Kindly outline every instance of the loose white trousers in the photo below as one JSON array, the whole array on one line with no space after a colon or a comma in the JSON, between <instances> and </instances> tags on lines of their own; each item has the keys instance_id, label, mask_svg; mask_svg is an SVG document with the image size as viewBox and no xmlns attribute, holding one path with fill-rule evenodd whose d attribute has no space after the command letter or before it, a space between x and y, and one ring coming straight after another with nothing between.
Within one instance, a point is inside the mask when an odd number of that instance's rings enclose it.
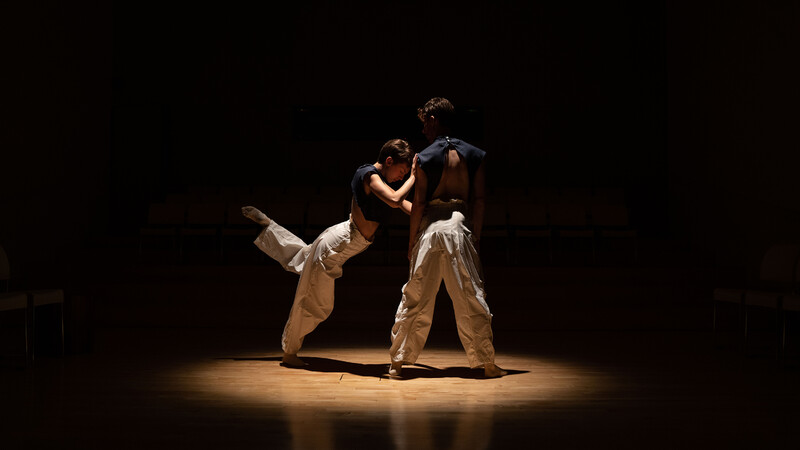
<instances>
[{"instance_id":1,"label":"loose white trousers","mask_svg":"<svg viewBox=\"0 0 800 450\"><path fill-rule=\"evenodd\" d=\"M392 361L413 364L417 359L427 339L432 321L436 295L443 279L453 304L459 337L466 352L470 367L475 368L494 362L495 352L492 342L491 315L486 301L480 260L472 239L472 234L465 222L466 205L461 201L442 202L435 200L429 203L421 226L423 230L412 253L409 281L404 285L392 332L392 342L390 353Z\"/></svg>"},{"instance_id":2,"label":"loose white trousers","mask_svg":"<svg viewBox=\"0 0 800 450\"><path fill-rule=\"evenodd\" d=\"M300 275L292 307L282 335L282 348L285 353L296 354L301 347L305 336L312 331L331 314L334 303L334 280L342 276L342 266L348 259L365 250L372 243L364 238L351 220L330 227L321 233L312 244L308 244L272 220L262 231L254 242L257 247L281 264L286 270Z\"/></svg>"}]
</instances>

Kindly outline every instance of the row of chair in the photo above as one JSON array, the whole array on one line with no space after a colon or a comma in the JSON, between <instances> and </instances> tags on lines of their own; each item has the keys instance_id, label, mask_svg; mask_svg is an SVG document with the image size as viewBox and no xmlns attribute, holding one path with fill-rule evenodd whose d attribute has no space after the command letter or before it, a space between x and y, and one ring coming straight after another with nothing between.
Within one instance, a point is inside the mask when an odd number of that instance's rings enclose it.
<instances>
[{"instance_id":1,"label":"row of chair","mask_svg":"<svg viewBox=\"0 0 800 450\"><path fill-rule=\"evenodd\" d=\"M249 199L282 199L286 201L303 201L317 197L324 197L335 201L348 200L351 195L350 188L343 186L229 186L199 186L189 187L179 192L166 193L159 201L167 203L231 203ZM566 188L544 187L493 187L488 190L487 195L490 201L513 204L520 203L589 205L626 205L625 189L609 187L582 188L574 187Z\"/></svg>"},{"instance_id":2,"label":"row of chair","mask_svg":"<svg viewBox=\"0 0 800 450\"><path fill-rule=\"evenodd\" d=\"M146 222L140 229L139 251L141 255L147 241L156 238L169 238L181 257L184 245L188 239L202 238L213 239L219 252L220 259L224 258L226 244L231 238L248 237L252 240L259 228L241 214L241 205L254 204L279 223L303 238L312 239L327 227L346 219L349 212L349 202L317 196L307 200L288 201L282 197L230 203L178 203L166 202L150 204ZM627 206L615 204L582 205L578 204L541 204L528 201L511 204L507 202L489 201L486 206L482 236L498 241L498 246L510 249L512 245L520 245L532 240L546 240L548 258L552 261L552 241L557 240L587 240L592 242L592 253L596 252L594 242L605 239L629 239L632 243L633 259L636 260L637 248L636 244L637 230L630 223ZM385 235L395 239L408 237L408 217L398 211L384 228Z\"/></svg>"},{"instance_id":3,"label":"row of chair","mask_svg":"<svg viewBox=\"0 0 800 450\"><path fill-rule=\"evenodd\" d=\"M36 354L35 349L37 321L37 310L48 305L55 305L58 311L58 321L56 333L59 337L60 349L60 354L64 354L64 291L60 289L40 289L13 291L10 288L11 273L9 260L4 248L0 246L0 298L0 312L9 312L16 311L21 312L24 318L22 322L23 338L25 349L25 356L26 366L30 366L33 362Z\"/></svg>"},{"instance_id":4,"label":"row of chair","mask_svg":"<svg viewBox=\"0 0 800 450\"><path fill-rule=\"evenodd\" d=\"M776 359L782 364L785 358L790 315L800 312L800 245L792 244L777 244L769 247L761 259L758 280L749 285L718 287L713 290L713 319L712 328L715 338L720 327L720 307L724 304L734 304L738 313L737 328L740 339L742 356L748 353L751 315L757 312L772 311L775 317Z\"/></svg>"}]
</instances>

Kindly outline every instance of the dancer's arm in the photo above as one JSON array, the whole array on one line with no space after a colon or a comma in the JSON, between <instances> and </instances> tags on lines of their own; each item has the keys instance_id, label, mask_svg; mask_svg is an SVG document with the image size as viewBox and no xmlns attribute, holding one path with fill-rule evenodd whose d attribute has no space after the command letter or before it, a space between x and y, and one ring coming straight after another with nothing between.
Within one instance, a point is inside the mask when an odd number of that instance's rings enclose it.
<instances>
[{"instance_id":1,"label":"dancer's arm","mask_svg":"<svg viewBox=\"0 0 800 450\"><path fill-rule=\"evenodd\" d=\"M415 184L416 172L416 165L417 157L415 155L409 177L399 189L395 190L385 183L381 177L376 174L371 175L369 181L369 189L379 198L393 208L400 208L407 214L411 214L411 203L405 199L411 188Z\"/></svg>"},{"instance_id":2,"label":"dancer's arm","mask_svg":"<svg viewBox=\"0 0 800 450\"><path fill-rule=\"evenodd\" d=\"M485 175L484 162L481 163L474 177L472 185L471 206L472 218L471 216L473 238L476 244L480 241L485 209Z\"/></svg>"},{"instance_id":3,"label":"dancer's arm","mask_svg":"<svg viewBox=\"0 0 800 450\"><path fill-rule=\"evenodd\" d=\"M426 196L427 190L427 176L423 170L417 170L417 178L413 202L411 210L410 219L408 258L411 260L413 248L414 248L425 208L427 204Z\"/></svg>"}]
</instances>

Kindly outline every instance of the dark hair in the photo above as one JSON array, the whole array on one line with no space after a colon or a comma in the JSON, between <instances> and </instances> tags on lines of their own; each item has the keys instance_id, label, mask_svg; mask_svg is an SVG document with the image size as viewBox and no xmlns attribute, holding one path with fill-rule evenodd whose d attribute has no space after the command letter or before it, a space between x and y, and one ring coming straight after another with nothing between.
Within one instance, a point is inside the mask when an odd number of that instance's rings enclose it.
<instances>
[{"instance_id":1,"label":"dark hair","mask_svg":"<svg viewBox=\"0 0 800 450\"><path fill-rule=\"evenodd\" d=\"M417 109L418 118L423 122L429 116L438 117L440 125L447 127L451 127L455 113L454 107L450 101L444 98L439 97L435 97L426 102L424 106Z\"/></svg>"},{"instance_id":2,"label":"dark hair","mask_svg":"<svg viewBox=\"0 0 800 450\"><path fill-rule=\"evenodd\" d=\"M386 142L382 147L379 153L378 162L384 164L387 157L391 157L395 163L403 163L412 164L414 154L413 153L409 144L405 140L399 139L393 139Z\"/></svg>"}]
</instances>

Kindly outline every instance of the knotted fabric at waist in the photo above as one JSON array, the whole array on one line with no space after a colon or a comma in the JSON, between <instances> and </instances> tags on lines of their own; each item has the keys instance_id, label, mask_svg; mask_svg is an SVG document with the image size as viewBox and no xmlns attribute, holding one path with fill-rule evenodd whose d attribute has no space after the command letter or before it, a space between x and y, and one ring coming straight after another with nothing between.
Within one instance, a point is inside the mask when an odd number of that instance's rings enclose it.
<instances>
[{"instance_id":1,"label":"knotted fabric at waist","mask_svg":"<svg viewBox=\"0 0 800 450\"><path fill-rule=\"evenodd\" d=\"M464 200L458 199L442 200L438 199L434 199L427 204L424 216L427 223L443 220L447 220L452 217L454 212L460 212L464 217L468 216L468 205Z\"/></svg>"}]
</instances>

